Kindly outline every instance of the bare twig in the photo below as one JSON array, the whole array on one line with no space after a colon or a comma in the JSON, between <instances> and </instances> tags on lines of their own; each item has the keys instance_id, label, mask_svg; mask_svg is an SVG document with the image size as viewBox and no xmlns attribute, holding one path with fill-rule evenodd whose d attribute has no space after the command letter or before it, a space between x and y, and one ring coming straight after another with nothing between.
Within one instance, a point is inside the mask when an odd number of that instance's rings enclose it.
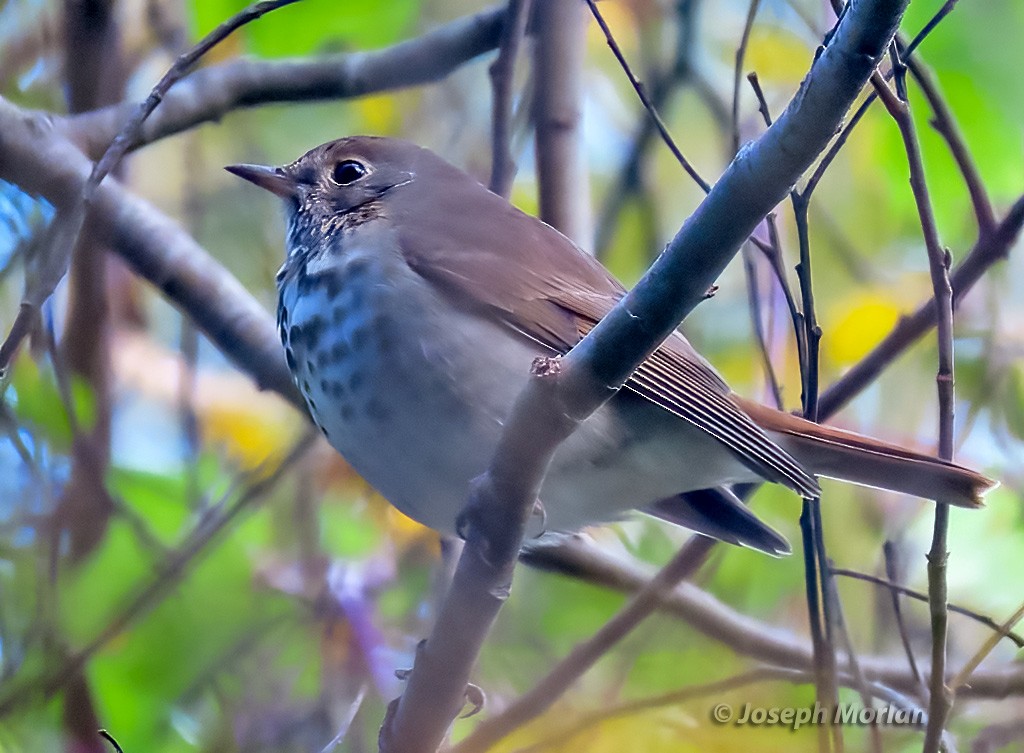
<instances>
[{"instance_id":1,"label":"bare twig","mask_svg":"<svg viewBox=\"0 0 1024 753\"><path fill-rule=\"evenodd\" d=\"M113 181L106 181L97 190L91 217L100 241L121 255L132 268L180 306L225 354L253 376L262 388L275 390L300 407L304 405L286 367L272 319L247 290L175 223ZM45 196L52 201L80 193L90 169L90 163L73 145L49 127L46 117L27 114L0 98L0 121L4 135L0 165L0 177L13 181L28 192Z\"/></svg>"},{"instance_id":2,"label":"bare twig","mask_svg":"<svg viewBox=\"0 0 1024 753\"><path fill-rule=\"evenodd\" d=\"M861 572L844 568L831 568L831 572L836 575L866 582L885 588L895 595L901 595L927 604L928 598L926 594L895 582L891 579L887 579ZM969 618L995 631L999 631L1002 626L990 617L956 604L949 604L949 610ZM1011 631L1004 636L1019 648L1024 648L1024 637Z\"/></svg>"},{"instance_id":3,"label":"bare twig","mask_svg":"<svg viewBox=\"0 0 1024 753\"><path fill-rule=\"evenodd\" d=\"M828 724L816 726L819 753L828 753L835 746L837 750L842 750L842 737L837 725L831 723L835 718L835 710L838 705L837 662L835 649L831 635L831 624L826 613L825 598L823 590L824 564L819 559L819 550L816 544L823 537L819 529L820 514L815 514L820 508L820 500L816 499L803 499L800 522L804 568L805 592L814 663L814 683L817 703L828 710L826 717Z\"/></svg>"},{"instance_id":4,"label":"bare twig","mask_svg":"<svg viewBox=\"0 0 1024 753\"><path fill-rule=\"evenodd\" d=\"M117 741L108 731L104 729L98 730L98 734L112 745L116 752L117 753L125 753L121 747Z\"/></svg>"},{"instance_id":5,"label":"bare twig","mask_svg":"<svg viewBox=\"0 0 1024 753\"><path fill-rule=\"evenodd\" d=\"M218 120L232 110L280 102L316 101L352 97L436 81L478 56L495 48L499 41L507 8L502 5L448 23L417 37L377 51L319 56L307 59L280 61L240 59L201 69L183 79L169 91L160 106L146 122L129 149L133 149L204 123ZM74 138L90 156L98 158L136 106L133 102L114 106L57 121L59 127Z\"/></svg>"},{"instance_id":6,"label":"bare twig","mask_svg":"<svg viewBox=\"0 0 1024 753\"><path fill-rule=\"evenodd\" d=\"M655 111L664 112L676 91L688 85L704 95L710 106L715 107L716 117L723 121L727 116L722 103L708 87L701 88L692 64L695 47L695 31L699 0L681 0L675 4L673 16L676 37L672 59L663 70L651 76L650 101ZM645 161L649 145L658 132L656 122L644 108L636 124L621 167L603 202L598 221L595 243L595 255L602 259L608 251L616 225L623 209L631 198L642 193Z\"/></svg>"},{"instance_id":7,"label":"bare twig","mask_svg":"<svg viewBox=\"0 0 1024 753\"><path fill-rule=\"evenodd\" d=\"M633 72L620 49L594 0L586 0L590 10L605 36L607 43L626 75L656 126L661 137L677 160L687 173L702 189L706 194L710 189L710 184L703 179L675 143L661 117L647 93L642 83Z\"/></svg>"},{"instance_id":8,"label":"bare twig","mask_svg":"<svg viewBox=\"0 0 1024 753\"><path fill-rule=\"evenodd\" d=\"M744 61L747 48L761 0L750 0L740 42L736 50L733 82L731 120L733 153L738 152L740 145L740 127L739 118L741 85Z\"/></svg>"},{"instance_id":9,"label":"bare twig","mask_svg":"<svg viewBox=\"0 0 1024 753\"><path fill-rule=\"evenodd\" d=\"M701 634L727 647L739 655L764 663L808 671L813 669L814 661L811 648L803 637L797 637L780 628L739 613L693 584L683 582L665 596L659 610L683 621ZM655 573L651 567L625 555L613 555L583 535L542 539L524 548L521 559L529 566L575 578L607 588L632 593L643 587ZM1024 668L1018 666L1002 670L981 671L973 676L970 685L961 689L961 694L976 697L1002 697L1024 693ZM895 657L863 656L860 662L865 678L910 694L918 693L919 687L916 680ZM840 654L840 666L846 669L846 658ZM694 541L710 542L705 537L695 537Z\"/></svg>"},{"instance_id":10,"label":"bare twig","mask_svg":"<svg viewBox=\"0 0 1024 753\"><path fill-rule=\"evenodd\" d=\"M898 631L911 673L920 686L919 698L927 699L927 686L919 670L903 614L900 599L900 592L893 588L889 588L888 590ZM889 583L896 586L900 571L896 558L896 548L893 542L887 540L883 546L883 553L886 575ZM927 604L927 595L920 594L920 595ZM837 574L834 567L833 574Z\"/></svg>"},{"instance_id":11,"label":"bare twig","mask_svg":"<svg viewBox=\"0 0 1024 753\"><path fill-rule=\"evenodd\" d=\"M939 404L939 458L952 461L954 446L953 436L954 400L953 313L953 292L949 273L951 258L949 251L941 246L935 221L919 145L906 95L904 75L897 56L893 53L897 96L893 96L886 86L876 90L900 130L908 160L911 186L921 223L928 259L933 289L938 346L938 369L936 378ZM946 720L952 705L954 691L945 684L946 647L948 628L948 600L947 579L949 507L941 500L937 500L932 542L928 555L929 599L932 627L932 670L930 682L929 720L924 745L925 753L938 751Z\"/></svg>"},{"instance_id":12,"label":"bare twig","mask_svg":"<svg viewBox=\"0 0 1024 753\"><path fill-rule=\"evenodd\" d=\"M962 669L948 682L949 692L954 693L969 682L972 675L984 660L991 653L1002 638L1008 636L1014 626L1024 618L1024 603L998 628L996 633L990 635L974 655L967 661Z\"/></svg>"}]
</instances>

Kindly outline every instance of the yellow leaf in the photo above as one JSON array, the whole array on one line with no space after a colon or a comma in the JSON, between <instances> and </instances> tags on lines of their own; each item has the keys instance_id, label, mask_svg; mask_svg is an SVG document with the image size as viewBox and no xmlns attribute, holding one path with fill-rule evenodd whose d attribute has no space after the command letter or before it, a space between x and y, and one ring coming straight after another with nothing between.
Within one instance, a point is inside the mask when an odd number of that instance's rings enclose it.
<instances>
[{"instance_id":1,"label":"yellow leaf","mask_svg":"<svg viewBox=\"0 0 1024 753\"><path fill-rule=\"evenodd\" d=\"M755 27L747 48L745 63L745 69L756 71L763 80L779 83L798 84L805 76L812 57L812 52L802 40L783 29L767 27Z\"/></svg>"},{"instance_id":2,"label":"yellow leaf","mask_svg":"<svg viewBox=\"0 0 1024 753\"><path fill-rule=\"evenodd\" d=\"M828 321L833 322L825 328L822 344L823 353L831 363L840 368L852 365L869 352L894 326L900 315L900 308L895 301L876 292L868 292L856 295L839 302L829 314Z\"/></svg>"}]
</instances>

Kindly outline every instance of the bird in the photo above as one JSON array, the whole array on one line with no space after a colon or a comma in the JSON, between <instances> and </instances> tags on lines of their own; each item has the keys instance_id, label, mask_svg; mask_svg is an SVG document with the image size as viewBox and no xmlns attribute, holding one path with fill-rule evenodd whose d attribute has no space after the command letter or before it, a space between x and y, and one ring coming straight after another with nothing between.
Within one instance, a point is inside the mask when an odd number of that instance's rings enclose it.
<instances>
[{"instance_id":1,"label":"bird","mask_svg":"<svg viewBox=\"0 0 1024 753\"><path fill-rule=\"evenodd\" d=\"M404 514L444 534L452 534L472 480L486 470L515 399L526 384L534 358L567 353L618 302L626 289L601 263L555 229L520 210L432 151L407 141L377 136L351 136L320 145L286 166L232 165L225 169L283 199L286 219L286 258L276 278L279 295L277 322L287 364L317 426L353 469ZM677 329L639 366L623 387L557 448L540 490L544 530L568 532L620 519L631 509L646 510L714 538L777 555L790 551L787 541L728 491L705 492L724 485L766 481L781 484L805 498L819 497L822 476L973 508L996 482L973 470L918 452L766 407L735 393Z\"/></svg>"}]
</instances>

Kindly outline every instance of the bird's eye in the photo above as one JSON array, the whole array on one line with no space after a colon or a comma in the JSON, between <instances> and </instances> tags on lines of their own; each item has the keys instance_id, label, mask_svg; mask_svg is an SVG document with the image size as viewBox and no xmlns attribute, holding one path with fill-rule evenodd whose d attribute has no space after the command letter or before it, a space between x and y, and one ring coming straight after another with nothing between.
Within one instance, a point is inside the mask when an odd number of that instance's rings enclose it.
<instances>
[{"instance_id":1,"label":"bird's eye","mask_svg":"<svg viewBox=\"0 0 1024 753\"><path fill-rule=\"evenodd\" d=\"M334 166L331 177L333 182L342 186L350 185L367 173L367 168L360 162L353 160L344 160Z\"/></svg>"}]
</instances>

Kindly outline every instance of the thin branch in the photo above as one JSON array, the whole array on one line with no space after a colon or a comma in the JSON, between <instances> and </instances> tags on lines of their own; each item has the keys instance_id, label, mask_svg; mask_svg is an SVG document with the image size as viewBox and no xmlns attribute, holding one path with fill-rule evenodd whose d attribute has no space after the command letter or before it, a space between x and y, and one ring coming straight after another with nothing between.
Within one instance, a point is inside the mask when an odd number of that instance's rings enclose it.
<instances>
[{"instance_id":1,"label":"thin branch","mask_svg":"<svg viewBox=\"0 0 1024 753\"><path fill-rule=\"evenodd\" d=\"M910 639L909 633L903 614L899 591L892 588L888 590L891 601L894 617L902 646L911 672L920 687L918 698L927 699L927 686L920 672ZM896 586L900 571L897 566L896 547L892 541L887 540L883 546L883 553L886 575L889 583ZM927 595L919 594L926 603Z\"/></svg>"},{"instance_id":2,"label":"thin branch","mask_svg":"<svg viewBox=\"0 0 1024 753\"><path fill-rule=\"evenodd\" d=\"M877 697L872 686L865 677L860 661L847 625L841 601L831 571L831 561L825 560L823 576L824 596L830 608L826 613L832 620L846 655L847 662L850 672L850 682L844 683L837 668L836 682L839 687L846 684L856 690L865 709L873 706L873 700ZM870 721L870 731L871 749L873 753L882 753L883 747L880 728L877 719ZM822 555L825 550L822 543Z\"/></svg>"},{"instance_id":3,"label":"thin branch","mask_svg":"<svg viewBox=\"0 0 1024 753\"><path fill-rule=\"evenodd\" d=\"M764 376L776 407L780 409L784 408L781 386L772 361L766 335L764 323L761 316L762 304L757 264L749 244L745 244L742 252L748 297L748 305Z\"/></svg>"},{"instance_id":4,"label":"thin branch","mask_svg":"<svg viewBox=\"0 0 1024 753\"><path fill-rule=\"evenodd\" d=\"M854 366L822 393L819 403L819 411L823 418L833 415L876 379L894 360L936 325L936 307L934 298L923 303L911 315L901 318L887 336ZM1024 194L1012 206L992 233L981 236L971 250L952 272L950 278L953 291L953 305L955 310L966 294L994 264L1007 258L1010 249L1016 241L1024 224Z\"/></svg>"},{"instance_id":5,"label":"thin branch","mask_svg":"<svg viewBox=\"0 0 1024 753\"><path fill-rule=\"evenodd\" d=\"M678 0L673 14L676 37L672 59L663 71L651 75L650 100L654 109L659 112L664 111L677 91L688 84L709 102L709 106L719 106L715 117L723 121L727 116L721 103L708 87L702 88L697 80L692 61L695 48L695 33L698 0ZM600 212L595 242L595 254L600 260L607 254L620 214L630 198L639 194L643 188L643 173L649 144L658 132L655 121L644 108L636 123L625 157L612 186L608 189Z\"/></svg>"},{"instance_id":6,"label":"thin branch","mask_svg":"<svg viewBox=\"0 0 1024 753\"><path fill-rule=\"evenodd\" d=\"M944 139L960 171L971 198L980 235L984 236L994 230L995 222L992 206L983 182L949 108L939 91L928 68L913 56L916 49L956 5L957 0L947 0L908 45L899 34L896 38L898 47L902 50L903 61L919 85L934 114L932 124ZM882 92L885 82L893 77L893 71L889 71L884 77L876 74L871 80L876 89L862 102L820 162L805 187L805 193L812 192L869 108Z\"/></svg>"},{"instance_id":7,"label":"thin branch","mask_svg":"<svg viewBox=\"0 0 1024 753\"><path fill-rule=\"evenodd\" d=\"M606 41L654 123L663 140L682 167L693 180L706 194L711 187L699 174L675 143L661 117L647 93L642 83L633 72L625 58L594 0L586 0L591 12L604 34Z\"/></svg>"},{"instance_id":8,"label":"thin branch","mask_svg":"<svg viewBox=\"0 0 1024 753\"><path fill-rule=\"evenodd\" d=\"M1002 638L1008 636L1014 626L1024 618L1024 603L998 628L996 633L990 635L974 655L967 661L962 669L950 680L949 685L950 692L954 693L969 682L972 675L980 665L991 653Z\"/></svg>"},{"instance_id":9,"label":"thin branch","mask_svg":"<svg viewBox=\"0 0 1024 753\"><path fill-rule=\"evenodd\" d=\"M810 672L814 665L812 651L806 638L740 613L692 583L683 582L665 596L659 611L684 622L699 633L738 654L760 662ZM524 564L548 572L553 572L624 593L633 593L646 585L655 572L650 566L626 555L613 555L584 535L552 536L530 543L520 557ZM969 686L960 690L964 696L996 698L1024 694L1024 667L1014 665L1003 669L984 671L974 675ZM866 679L914 695L919 689L916 679L903 666L898 657L880 656L862 656L860 663ZM840 666L848 672L845 655L839 654ZM694 537L695 541L709 542L705 537Z\"/></svg>"},{"instance_id":10,"label":"thin branch","mask_svg":"<svg viewBox=\"0 0 1024 753\"><path fill-rule=\"evenodd\" d=\"M520 45L525 33L533 0L509 0L507 13L498 54L489 69L492 85L492 168L489 186L491 191L506 198L509 197L515 173L515 161L511 152L511 124L513 89L515 65Z\"/></svg>"},{"instance_id":11,"label":"thin branch","mask_svg":"<svg viewBox=\"0 0 1024 753\"><path fill-rule=\"evenodd\" d=\"M888 590L895 595L901 595L927 604L928 598L927 594L900 584L892 580L849 569L832 567L831 572L835 575L874 584ZM969 618L995 631L1001 630L1001 625L990 617L956 604L949 604L949 610ZM1024 637L1011 631L1004 636L1020 648L1024 648Z\"/></svg>"},{"instance_id":12,"label":"thin branch","mask_svg":"<svg viewBox=\"0 0 1024 753\"><path fill-rule=\"evenodd\" d=\"M747 48L761 0L750 0L740 42L736 51L732 95L731 121L733 153L738 152L740 147L740 129L739 118L741 85L744 62Z\"/></svg>"},{"instance_id":13,"label":"thin branch","mask_svg":"<svg viewBox=\"0 0 1024 753\"><path fill-rule=\"evenodd\" d=\"M190 315L195 322L228 357L254 377L261 388L275 390L306 412L283 358L273 322L259 302L232 275L193 240L181 227L113 181L106 181L97 190L90 216L99 240L122 256L129 265ZM0 165L0 176L22 187L26 192L43 195L52 202L80 194L91 166L88 159L50 127L46 116L26 113L0 98L0 128L4 135Z\"/></svg>"},{"instance_id":14,"label":"thin branch","mask_svg":"<svg viewBox=\"0 0 1024 753\"><path fill-rule=\"evenodd\" d=\"M949 250L943 248L939 238L919 145L906 96L904 73L894 52L898 100L884 85L879 95L898 127L907 153L911 187L923 232L933 289L938 345L938 368L936 378L939 406L939 431L938 456L945 460L952 460L954 448L953 425L954 413L953 294L949 272L951 260ZM932 626L932 670L930 682L929 720L924 745L924 753L933 753L939 749L942 734L953 700L953 690L945 685L946 646L948 631L948 593L947 580L949 507L941 500L936 500L932 542L928 555L929 600Z\"/></svg>"},{"instance_id":15,"label":"thin branch","mask_svg":"<svg viewBox=\"0 0 1024 753\"><path fill-rule=\"evenodd\" d=\"M129 149L133 149L208 122L217 121L233 110L275 103L350 98L440 80L472 59L495 48L501 35L507 7L502 5L450 22L418 37L378 51L319 56L307 59L273 61L240 59L201 69L183 79L168 92L160 107L146 123ZM98 158L136 106L133 102L118 105L57 121L59 126L92 157Z\"/></svg>"},{"instance_id":16,"label":"thin branch","mask_svg":"<svg viewBox=\"0 0 1024 753\"><path fill-rule=\"evenodd\" d=\"M125 753L121 747L117 741L108 731L104 729L100 729L97 734L99 735L110 743L117 753Z\"/></svg>"},{"instance_id":17,"label":"thin branch","mask_svg":"<svg viewBox=\"0 0 1024 753\"><path fill-rule=\"evenodd\" d=\"M813 654L813 672L816 702L827 710L828 723L816 726L818 753L828 753L835 743L837 751L842 749L841 732L833 722L838 704L837 663L835 648L831 640L831 626L825 611L822 582L825 566L819 561L816 541L822 537L816 529L820 517L814 514L814 507L821 504L819 499L804 499L802 505L800 523L804 569L805 593Z\"/></svg>"}]
</instances>

